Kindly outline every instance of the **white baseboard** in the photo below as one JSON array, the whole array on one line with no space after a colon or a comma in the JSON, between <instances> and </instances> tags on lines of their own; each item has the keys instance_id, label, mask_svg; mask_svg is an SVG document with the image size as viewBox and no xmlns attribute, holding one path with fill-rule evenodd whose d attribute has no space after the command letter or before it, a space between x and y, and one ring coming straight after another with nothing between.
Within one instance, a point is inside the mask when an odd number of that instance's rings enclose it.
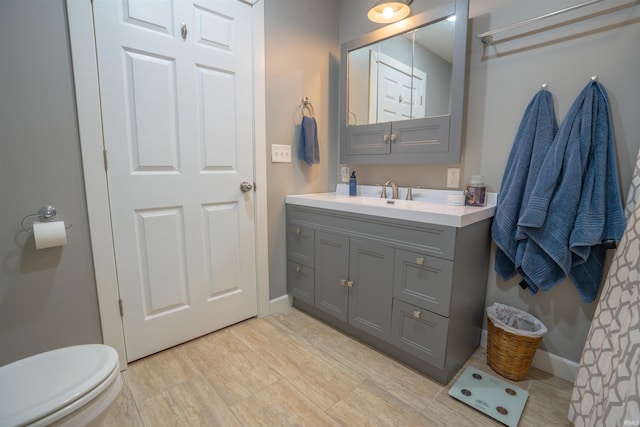
<instances>
[{"instance_id":1,"label":"white baseboard","mask_svg":"<svg viewBox=\"0 0 640 427\"><path fill-rule=\"evenodd\" d=\"M577 376L579 365L578 363L561 357L557 355L538 349L535 354L532 362L532 366L538 369L542 370L572 383L574 383ZM487 330L483 329L481 337L481 346L486 349L487 345Z\"/></svg>"},{"instance_id":2,"label":"white baseboard","mask_svg":"<svg viewBox=\"0 0 640 427\"><path fill-rule=\"evenodd\" d=\"M283 296L270 300L269 305L270 308L269 313L272 314L288 310L292 305L292 298L287 294L283 295Z\"/></svg>"}]
</instances>

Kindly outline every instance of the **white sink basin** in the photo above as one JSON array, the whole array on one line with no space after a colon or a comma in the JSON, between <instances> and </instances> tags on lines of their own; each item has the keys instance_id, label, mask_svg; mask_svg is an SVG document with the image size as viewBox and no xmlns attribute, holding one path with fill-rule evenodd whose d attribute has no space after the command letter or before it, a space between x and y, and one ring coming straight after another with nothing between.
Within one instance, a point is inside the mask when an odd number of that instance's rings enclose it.
<instances>
[{"instance_id":1,"label":"white sink basin","mask_svg":"<svg viewBox=\"0 0 640 427\"><path fill-rule=\"evenodd\" d=\"M414 190L414 195L420 200L396 200L382 199L378 197L358 196L351 197L343 194L335 193L321 193L298 195L290 195L286 197L286 204L321 208L405 220L457 227L463 227L494 216L495 210L495 193L489 196L487 206L483 207L461 206L451 206L446 204L446 195L453 192L442 190Z\"/></svg>"}]
</instances>

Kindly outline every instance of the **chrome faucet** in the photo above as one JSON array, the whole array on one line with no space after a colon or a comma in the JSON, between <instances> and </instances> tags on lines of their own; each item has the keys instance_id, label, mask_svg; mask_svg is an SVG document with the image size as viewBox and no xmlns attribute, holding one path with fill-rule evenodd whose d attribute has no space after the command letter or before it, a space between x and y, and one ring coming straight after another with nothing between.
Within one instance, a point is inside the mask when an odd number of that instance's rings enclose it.
<instances>
[{"instance_id":1,"label":"chrome faucet","mask_svg":"<svg viewBox=\"0 0 640 427\"><path fill-rule=\"evenodd\" d=\"M399 198L398 193L398 188L397 184L393 181L392 180L388 180L382 187L381 196L379 197L383 198L387 198L386 189L386 185L391 185L392 191L392 199L397 199Z\"/></svg>"},{"instance_id":2,"label":"chrome faucet","mask_svg":"<svg viewBox=\"0 0 640 427\"><path fill-rule=\"evenodd\" d=\"M413 188L420 188L420 186L416 186L412 187L411 186L407 187L407 193L406 200L413 200L413 196L412 191Z\"/></svg>"}]
</instances>

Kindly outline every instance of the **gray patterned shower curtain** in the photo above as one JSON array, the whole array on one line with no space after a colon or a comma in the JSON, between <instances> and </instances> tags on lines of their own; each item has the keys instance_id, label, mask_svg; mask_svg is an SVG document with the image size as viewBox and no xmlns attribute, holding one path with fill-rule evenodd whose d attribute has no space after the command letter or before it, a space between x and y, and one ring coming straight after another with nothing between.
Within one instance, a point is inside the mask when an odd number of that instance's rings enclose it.
<instances>
[{"instance_id":1,"label":"gray patterned shower curtain","mask_svg":"<svg viewBox=\"0 0 640 427\"><path fill-rule=\"evenodd\" d=\"M640 384L640 151L625 209L627 226L614 257L587 337L571 399L568 416L575 426L640 426L640 400L639 396Z\"/></svg>"}]
</instances>

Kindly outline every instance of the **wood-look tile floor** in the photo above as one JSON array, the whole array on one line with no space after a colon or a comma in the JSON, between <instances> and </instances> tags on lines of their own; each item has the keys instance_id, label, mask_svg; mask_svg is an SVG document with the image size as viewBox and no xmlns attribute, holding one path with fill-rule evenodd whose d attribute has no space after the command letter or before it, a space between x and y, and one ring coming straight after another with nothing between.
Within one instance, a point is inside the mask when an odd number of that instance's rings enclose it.
<instances>
[{"instance_id":1,"label":"wood-look tile floor","mask_svg":"<svg viewBox=\"0 0 640 427\"><path fill-rule=\"evenodd\" d=\"M497 426L501 424L450 397L447 392L455 380L444 386L348 336L291 307L285 312L249 320L130 364L123 374L124 384L120 395L104 421L105 426L426 426ZM529 391L530 396L519 426L570 426L566 414L573 384L532 367L527 379L514 384ZM484 350L480 347L466 363L498 377L488 366Z\"/></svg>"}]
</instances>

